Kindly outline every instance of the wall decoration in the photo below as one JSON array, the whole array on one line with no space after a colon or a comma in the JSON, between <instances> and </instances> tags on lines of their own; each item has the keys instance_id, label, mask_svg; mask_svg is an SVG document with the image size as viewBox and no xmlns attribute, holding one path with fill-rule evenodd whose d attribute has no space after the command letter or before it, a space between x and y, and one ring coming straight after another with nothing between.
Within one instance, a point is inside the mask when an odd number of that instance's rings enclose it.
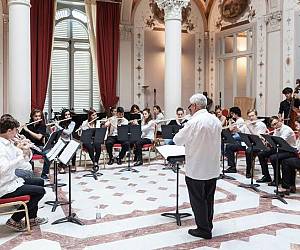
<instances>
[{"instance_id":1,"label":"wall decoration","mask_svg":"<svg viewBox=\"0 0 300 250\"><path fill-rule=\"evenodd\" d=\"M223 0L219 6L220 13L223 19L230 22L235 22L249 7L249 0Z\"/></svg>"}]
</instances>

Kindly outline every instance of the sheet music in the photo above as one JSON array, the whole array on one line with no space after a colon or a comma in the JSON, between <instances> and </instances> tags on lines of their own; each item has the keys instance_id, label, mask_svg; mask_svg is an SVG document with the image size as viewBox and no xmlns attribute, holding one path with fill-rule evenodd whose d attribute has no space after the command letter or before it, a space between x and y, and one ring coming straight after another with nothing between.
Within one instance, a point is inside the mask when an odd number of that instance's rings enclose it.
<instances>
[{"instance_id":1,"label":"sheet music","mask_svg":"<svg viewBox=\"0 0 300 250\"><path fill-rule=\"evenodd\" d=\"M65 144L65 142L60 138L56 144L54 146L46 155L49 160L50 161L54 160L62 150L64 148Z\"/></svg>"},{"instance_id":2,"label":"sheet music","mask_svg":"<svg viewBox=\"0 0 300 250\"><path fill-rule=\"evenodd\" d=\"M164 159L166 159L171 156L180 156L185 155L185 148L184 146L170 145L162 145L164 146L160 146L156 147L156 148L161 155L162 155Z\"/></svg>"},{"instance_id":3,"label":"sheet music","mask_svg":"<svg viewBox=\"0 0 300 250\"><path fill-rule=\"evenodd\" d=\"M76 140L71 140L63 151L60 155L58 159L60 162L66 165L68 165L69 162L72 157L79 147L80 145L80 143L75 141Z\"/></svg>"}]
</instances>

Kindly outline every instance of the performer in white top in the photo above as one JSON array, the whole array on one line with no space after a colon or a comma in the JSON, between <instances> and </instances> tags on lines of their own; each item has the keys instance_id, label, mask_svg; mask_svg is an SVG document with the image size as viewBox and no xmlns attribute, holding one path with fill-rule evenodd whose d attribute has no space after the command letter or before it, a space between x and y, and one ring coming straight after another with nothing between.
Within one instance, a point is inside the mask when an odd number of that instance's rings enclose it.
<instances>
[{"instance_id":1,"label":"performer in white top","mask_svg":"<svg viewBox=\"0 0 300 250\"><path fill-rule=\"evenodd\" d=\"M196 237L201 237L207 239L212 239L214 196L216 187L216 182L220 172L221 140L221 133L222 127L220 121L206 110L207 100L205 96L201 94L195 94L190 98L191 108L193 116L179 132L175 136L173 140L178 145L185 145L186 159L186 181L189 193L190 201L195 217L197 229L191 229L187 232Z\"/></svg>"},{"instance_id":2,"label":"performer in white top","mask_svg":"<svg viewBox=\"0 0 300 250\"><path fill-rule=\"evenodd\" d=\"M259 153L258 152L258 156L259 160L262 170L263 177L260 179L256 181L259 182L271 182L267 185L271 186L275 186L276 182L275 178L277 173L276 170L276 165L277 159L276 150L275 148L271 148L263 151ZM294 131L288 126L283 124L282 120L280 119L276 116L272 116L270 120L271 124L271 125L274 129L274 133L273 134L282 138L287 141L290 145L291 146L296 148L296 139ZM289 152L279 151L278 156L278 161L280 166L281 164L282 160L289 158L294 156L294 154ZM274 170L274 180L272 181L268 168L268 161L269 159L271 163ZM281 181L280 167L279 168L279 174L278 172L279 180L279 184Z\"/></svg>"},{"instance_id":3,"label":"performer in white top","mask_svg":"<svg viewBox=\"0 0 300 250\"><path fill-rule=\"evenodd\" d=\"M35 226L46 223L47 219L37 217L38 203L41 200L45 193L44 189L40 184L42 178L30 178L23 180L22 178L18 178L15 174L15 169L26 167L28 164L29 159L27 155L24 155L23 151L15 146L11 140L17 135L17 129L20 125L18 121L11 117L5 117L0 119L0 198L8 198L25 195L30 195L30 200L27 204L31 226ZM25 216L25 212L19 212L13 214L10 219L9 218L5 225L17 231L26 231L26 225L22 220ZM23 209L22 205L19 209Z\"/></svg>"},{"instance_id":4,"label":"performer in white top","mask_svg":"<svg viewBox=\"0 0 300 250\"><path fill-rule=\"evenodd\" d=\"M161 135L161 125L163 125L166 123L161 120L165 120L163 119L165 119L164 115L161 110L160 106L156 105L154 105L153 108L153 118L155 121L157 125L157 135ZM162 121L163 122L159 122L161 121Z\"/></svg>"},{"instance_id":5,"label":"performer in white top","mask_svg":"<svg viewBox=\"0 0 300 250\"><path fill-rule=\"evenodd\" d=\"M101 153L101 143L94 140L94 137L92 137L91 136L90 141L83 143L83 147L87 150L90 158L93 164L93 169L99 169L99 168L98 164ZM97 120L97 113L95 109L91 108L88 112L88 119L82 122L82 123L81 127L82 131L87 130L93 128L100 128L101 126L101 124L99 120Z\"/></svg>"},{"instance_id":6,"label":"performer in white top","mask_svg":"<svg viewBox=\"0 0 300 250\"><path fill-rule=\"evenodd\" d=\"M151 112L149 108L145 108L143 111L143 119L141 125L142 134L141 139L136 142L135 145L135 152L136 160L137 160L134 166L138 166L143 165L142 153L142 149L143 145L147 144L151 144L153 142L154 138L155 129L156 125L152 118ZM136 123L135 121L135 125L138 125L137 121Z\"/></svg>"},{"instance_id":7,"label":"performer in white top","mask_svg":"<svg viewBox=\"0 0 300 250\"><path fill-rule=\"evenodd\" d=\"M109 133L105 144L106 146L107 151L109 155L109 160L108 165L112 165L114 162L112 150L113 150L113 145L119 142L122 146L121 150L117 159L117 164L120 165L122 164L122 160L125 155L126 151L128 151L130 145L128 141L119 141L118 138L118 129L117 131L118 126L124 125L128 125L128 121L124 116L124 111L123 107L118 107L117 110L117 115L110 118L105 124L105 126L109 128Z\"/></svg>"}]
</instances>

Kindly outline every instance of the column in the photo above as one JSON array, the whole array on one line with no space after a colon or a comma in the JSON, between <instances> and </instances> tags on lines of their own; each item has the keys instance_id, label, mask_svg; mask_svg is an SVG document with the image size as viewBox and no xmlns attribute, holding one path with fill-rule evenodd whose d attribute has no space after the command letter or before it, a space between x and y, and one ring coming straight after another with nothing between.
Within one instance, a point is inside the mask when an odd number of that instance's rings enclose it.
<instances>
[{"instance_id":1,"label":"column","mask_svg":"<svg viewBox=\"0 0 300 250\"><path fill-rule=\"evenodd\" d=\"M155 0L159 8L164 10L165 16L164 18L165 22L165 72L164 95L164 108L165 116L168 118L174 117L176 108L181 106L181 48L182 50L181 41L181 32L182 8L187 6L189 0Z\"/></svg>"},{"instance_id":2,"label":"column","mask_svg":"<svg viewBox=\"0 0 300 250\"><path fill-rule=\"evenodd\" d=\"M8 0L9 14L9 73L8 96L8 112L11 114L22 123L28 120L29 115L31 108L31 78L30 43L30 0Z\"/></svg>"}]
</instances>

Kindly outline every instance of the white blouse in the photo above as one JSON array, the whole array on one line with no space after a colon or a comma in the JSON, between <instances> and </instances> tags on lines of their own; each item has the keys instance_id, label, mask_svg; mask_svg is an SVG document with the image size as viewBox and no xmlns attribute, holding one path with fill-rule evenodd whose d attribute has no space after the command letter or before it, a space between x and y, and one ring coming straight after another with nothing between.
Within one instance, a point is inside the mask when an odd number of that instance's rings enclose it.
<instances>
[{"instance_id":1,"label":"white blouse","mask_svg":"<svg viewBox=\"0 0 300 250\"><path fill-rule=\"evenodd\" d=\"M17 169L27 169L30 164L28 159L25 160L23 154L22 150L16 147L13 143L6 139L0 136L0 197L13 192L19 187L23 185L24 181L23 179L16 176L14 171Z\"/></svg>"},{"instance_id":2,"label":"white blouse","mask_svg":"<svg viewBox=\"0 0 300 250\"><path fill-rule=\"evenodd\" d=\"M155 127L156 125L154 121L152 120L151 120L146 124L145 125L143 120L142 123L141 128L142 134L141 138L147 138L151 140L152 142L154 139Z\"/></svg>"}]
</instances>

